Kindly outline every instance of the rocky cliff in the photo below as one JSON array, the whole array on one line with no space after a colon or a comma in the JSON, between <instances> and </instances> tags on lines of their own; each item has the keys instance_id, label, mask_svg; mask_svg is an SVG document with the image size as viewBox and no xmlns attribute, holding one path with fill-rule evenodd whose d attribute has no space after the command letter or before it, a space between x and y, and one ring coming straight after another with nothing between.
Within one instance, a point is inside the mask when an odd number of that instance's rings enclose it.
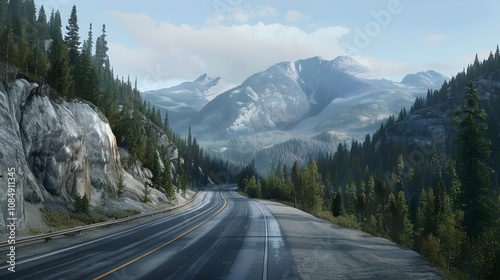
<instances>
[{"instance_id":1,"label":"rocky cliff","mask_svg":"<svg viewBox=\"0 0 500 280\"><path fill-rule=\"evenodd\" d=\"M124 170L115 137L105 116L97 109L83 101L64 101L56 102L41 94L38 85L19 78L14 82L9 82L8 89L0 82L0 176L0 232L5 230L8 216L8 170L15 167L15 181L16 215L19 228L24 229L29 226L29 217L28 204L41 208L45 205L56 203L71 208L74 195L88 195L91 206L101 206L103 191L109 196L117 192L116 185L121 176L125 185L125 191L121 198L113 203L117 207L128 208L151 209L147 205L140 202L140 198L144 191L144 185ZM153 189L149 199L157 206L168 201L164 194ZM146 169L141 174L151 174Z\"/></svg>"}]
</instances>

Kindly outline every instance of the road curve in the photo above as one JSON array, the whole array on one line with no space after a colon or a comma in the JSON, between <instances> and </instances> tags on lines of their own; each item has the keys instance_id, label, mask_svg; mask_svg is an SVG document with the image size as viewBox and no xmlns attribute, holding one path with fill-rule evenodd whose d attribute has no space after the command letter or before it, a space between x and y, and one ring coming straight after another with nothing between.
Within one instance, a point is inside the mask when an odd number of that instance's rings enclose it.
<instances>
[{"instance_id":1,"label":"road curve","mask_svg":"<svg viewBox=\"0 0 500 280\"><path fill-rule=\"evenodd\" d=\"M283 239L278 223L266 207L259 202L246 199L230 190L208 192L200 204L190 209L108 236L23 260L18 260L15 273L9 272L3 267L0 271L0 279L177 279L277 279L286 272L292 276L298 276L292 255Z\"/></svg>"},{"instance_id":2,"label":"road curve","mask_svg":"<svg viewBox=\"0 0 500 280\"><path fill-rule=\"evenodd\" d=\"M0 269L0 279L115 279L119 280L136 279L273 279L441 279L425 259L413 251L402 248L387 240L371 236L363 232L342 228L314 217L297 209L273 202L246 199L227 187L220 190L206 192L204 199L196 206L104 237L25 259L18 260L15 273L11 273L4 267Z\"/></svg>"}]
</instances>

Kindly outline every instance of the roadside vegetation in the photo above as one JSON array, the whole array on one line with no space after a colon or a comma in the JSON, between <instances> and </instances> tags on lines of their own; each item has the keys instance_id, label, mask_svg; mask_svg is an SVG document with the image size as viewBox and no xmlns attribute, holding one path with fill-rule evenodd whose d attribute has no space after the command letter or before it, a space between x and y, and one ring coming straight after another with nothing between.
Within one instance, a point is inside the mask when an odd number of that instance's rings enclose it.
<instances>
[{"instance_id":1,"label":"roadside vegetation","mask_svg":"<svg viewBox=\"0 0 500 280\"><path fill-rule=\"evenodd\" d=\"M251 197L283 201L307 212L345 227L360 229L371 234L389 239L398 244L415 250L423 255L449 279L500 279L500 189L497 175L500 170L500 125L500 102L499 98L484 98L490 94L485 90L499 92L500 88L487 88L487 81L500 81L500 52L497 47L497 52L481 63L477 60L465 70L444 84L441 90L428 93L427 98L418 98L409 113L428 110L448 112L447 133L444 139L433 145L417 146L413 143L390 142L390 133L394 133L396 125L405 120L407 113L404 108L397 118L392 117L371 136L367 135L364 142L341 143L333 154L321 154L302 167L296 162L292 167L280 166L265 176L260 176L252 162L241 172L238 184L241 190ZM480 91L473 81L481 81Z\"/></svg>"},{"instance_id":2,"label":"roadside vegetation","mask_svg":"<svg viewBox=\"0 0 500 280\"><path fill-rule=\"evenodd\" d=\"M98 208L93 211L83 212L72 212L68 210L42 210L43 220L48 226L55 230L62 230L72 228L79 226L102 222L128 217L139 214L141 212L135 209L119 210L109 211L102 208Z\"/></svg>"}]
</instances>

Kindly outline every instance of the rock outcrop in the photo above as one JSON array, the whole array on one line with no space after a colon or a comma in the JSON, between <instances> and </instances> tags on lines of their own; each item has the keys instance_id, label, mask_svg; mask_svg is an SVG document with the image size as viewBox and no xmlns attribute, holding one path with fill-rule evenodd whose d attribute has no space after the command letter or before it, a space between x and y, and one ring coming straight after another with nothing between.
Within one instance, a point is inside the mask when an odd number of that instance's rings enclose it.
<instances>
[{"instance_id":1,"label":"rock outcrop","mask_svg":"<svg viewBox=\"0 0 500 280\"><path fill-rule=\"evenodd\" d=\"M123 197L113 202L114 208L137 208L147 210L152 208L141 202L141 198L144 192L144 184L126 172L123 168L116 139L105 116L97 109L83 101L64 101L56 102L49 99L45 94L41 94L38 85L19 78L14 82L10 82L8 91L0 84L0 174L2 174L0 192L0 233L5 230L8 216L7 175L8 168L15 168L16 188L16 216L19 228L26 228L27 217L25 203L36 204L44 202L54 202L71 207L74 195L88 195L92 206L100 206L103 193L109 196L117 193L116 185L121 177L125 186ZM156 190L151 190L150 203L157 205L169 202L164 194Z\"/></svg>"}]
</instances>

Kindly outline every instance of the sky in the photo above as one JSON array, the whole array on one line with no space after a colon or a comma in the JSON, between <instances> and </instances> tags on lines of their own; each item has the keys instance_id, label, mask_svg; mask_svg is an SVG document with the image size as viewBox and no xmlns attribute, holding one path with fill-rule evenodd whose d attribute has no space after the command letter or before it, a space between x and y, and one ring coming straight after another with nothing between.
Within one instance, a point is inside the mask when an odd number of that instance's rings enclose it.
<instances>
[{"instance_id":1,"label":"sky","mask_svg":"<svg viewBox=\"0 0 500 280\"><path fill-rule=\"evenodd\" d=\"M212 77L221 77L226 84L237 85L253 74L265 70L275 63L298 60L318 56L330 60L340 55L349 55L372 70L378 77L399 81L407 74L432 69L451 77L472 62L476 53L483 59L500 44L500 1L496 0L418 0L266 0L188 0L182 1L162 0L36 0L37 7L43 5L47 11L59 9L63 18L63 33L73 4L77 6L78 20L82 41L87 38L90 22L94 28L94 40L101 32L102 24L106 24L110 60L116 74L133 79L137 76L139 89L143 91L162 88L193 80L205 73Z\"/></svg>"}]
</instances>

